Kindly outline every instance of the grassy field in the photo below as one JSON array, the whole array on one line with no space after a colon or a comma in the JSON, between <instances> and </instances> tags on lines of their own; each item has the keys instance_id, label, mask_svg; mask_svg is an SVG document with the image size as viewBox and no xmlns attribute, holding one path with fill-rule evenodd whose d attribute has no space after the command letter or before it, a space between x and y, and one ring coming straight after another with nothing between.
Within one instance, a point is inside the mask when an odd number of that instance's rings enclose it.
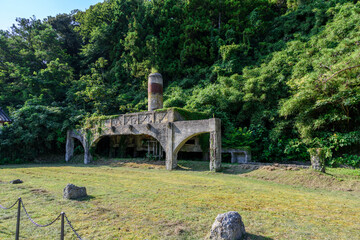
<instances>
[{"instance_id":1,"label":"grassy field","mask_svg":"<svg viewBox=\"0 0 360 240\"><path fill-rule=\"evenodd\" d=\"M10 206L20 196L31 216L41 224L47 223L64 210L83 239L205 239L216 216L220 213L231 211L238 211L242 217L250 239L360 239L360 170L328 170L329 174L320 174L307 170L291 171L280 169L261 169L253 171L237 169L228 165L223 173L211 173L204 170L208 167L206 163L196 162L180 162L181 170L167 172L161 164L144 164L120 161L95 165L70 164L0 166L0 205ZM33 227L22 211L21 239L59 239L60 223L41 229ZM16 225L16 209L8 210L0 210L0 239L13 239ZM68 182L80 186L86 186L90 197L81 201L62 200L62 191ZM16 186L6 182L18 178L25 182ZM76 239L67 226L65 239Z\"/></svg>"}]
</instances>

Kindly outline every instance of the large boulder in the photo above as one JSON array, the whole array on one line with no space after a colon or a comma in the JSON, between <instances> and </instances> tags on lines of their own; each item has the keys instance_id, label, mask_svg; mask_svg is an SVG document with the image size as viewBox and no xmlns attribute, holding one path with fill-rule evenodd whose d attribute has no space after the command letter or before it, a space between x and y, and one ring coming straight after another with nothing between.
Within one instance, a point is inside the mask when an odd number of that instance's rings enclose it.
<instances>
[{"instance_id":1,"label":"large boulder","mask_svg":"<svg viewBox=\"0 0 360 240\"><path fill-rule=\"evenodd\" d=\"M64 188L63 193L63 198L68 199L77 199L87 197L86 187L78 187L72 184L69 184Z\"/></svg>"},{"instance_id":2,"label":"large boulder","mask_svg":"<svg viewBox=\"0 0 360 240\"><path fill-rule=\"evenodd\" d=\"M239 213L234 211L231 211L226 213L220 214L215 218L215 221L212 226L210 234L210 239L217 240L239 240L244 238L246 234L244 225L242 221L242 219Z\"/></svg>"}]
</instances>

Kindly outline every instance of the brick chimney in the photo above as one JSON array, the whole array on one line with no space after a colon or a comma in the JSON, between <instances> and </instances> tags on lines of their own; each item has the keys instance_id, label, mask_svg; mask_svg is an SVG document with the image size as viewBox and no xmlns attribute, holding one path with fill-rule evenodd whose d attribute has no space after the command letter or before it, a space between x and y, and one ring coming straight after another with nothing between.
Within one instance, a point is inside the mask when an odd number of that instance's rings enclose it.
<instances>
[{"instance_id":1,"label":"brick chimney","mask_svg":"<svg viewBox=\"0 0 360 240\"><path fill-rule=\"evenodd\" d=\"M152 111L158 109L162 109L163 107L163 79L161 74L159 73L151 73L148 78L148 111Z\"/></svg>"}]
</instances>

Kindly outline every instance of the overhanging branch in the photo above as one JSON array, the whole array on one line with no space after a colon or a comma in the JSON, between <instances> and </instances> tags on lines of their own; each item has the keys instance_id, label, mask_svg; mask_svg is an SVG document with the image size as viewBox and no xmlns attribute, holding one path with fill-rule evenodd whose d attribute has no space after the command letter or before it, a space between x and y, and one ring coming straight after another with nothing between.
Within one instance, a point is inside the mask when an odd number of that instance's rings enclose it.
<instances>
[{"instance_id":1,"label":"overhanging branch","mask_svg":"<svg viewBox=\"0 0 360 240\"><path fill-rule=\"evenodd\" d=\"M356 66L349 67L338 71L331 75L329 78L325 79L325 82L329 81L331 79L337 75L345 71L350 70L355 68L360 67L360 65L356 65Z\"/></svg>"}]
</instances>

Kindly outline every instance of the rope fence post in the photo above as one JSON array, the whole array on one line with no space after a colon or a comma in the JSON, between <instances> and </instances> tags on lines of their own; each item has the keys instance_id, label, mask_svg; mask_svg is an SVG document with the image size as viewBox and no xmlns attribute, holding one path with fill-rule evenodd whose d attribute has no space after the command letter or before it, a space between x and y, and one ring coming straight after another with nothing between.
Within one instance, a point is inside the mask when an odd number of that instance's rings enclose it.
<instances>
[{"instance_id":1,"label":"rope fence post","mask_svg":"<svg viewBox=\"0 0 360 240\"><path fill-rule=\"evenodd\" d=\"M51 222L47 224L43 225L36 223L31 217L25 207L24 203L21 198L20 196L17 201L11 206L8 208L1 205L0 204L0 209L8 210L9 209L13 208L18 203L17 216L16 231L15 236L15 240L19 240L20 234L20 223L21 213L21 209L22 207L25 213L25 214L32 223L37 227L38 227L42 228L47 227L53 224L60 219L61 223L60 240L64 240L65 232L65 220L75 235L76 235L77 239L82 240L80 236L74 228L64 212L62 212Z\"/></svg>"},{"instance_id":2,"label":"rope fence post","mask_svg":"<svg viewBox=\"0 0 360 240\"><path fill-rule=\"evenodd\" d=\"M64 240L64 217L65 213L63 212L61 212L61 227L60 240Z\"/></svg>"},{"instance_id":3,"label":"rope fence post","mask_svg":"<svg viewBox=\"0 0 360 240\"><path fill-rule=\"evenodd\" d=\"M15 240L19 240L20 228L20 224L21 208L21 201L22 201L20 197L18 200L18 207L17 218L16 231Z\"/></svg>"}]
</instances>

